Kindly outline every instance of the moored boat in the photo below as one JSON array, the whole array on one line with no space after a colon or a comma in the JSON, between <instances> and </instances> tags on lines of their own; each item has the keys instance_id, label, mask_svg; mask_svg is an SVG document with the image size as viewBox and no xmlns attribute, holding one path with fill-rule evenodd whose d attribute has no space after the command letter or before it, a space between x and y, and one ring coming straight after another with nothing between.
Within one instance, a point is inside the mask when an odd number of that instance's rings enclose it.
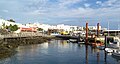
<instances>
[{"instance_id":1,"label":"moored boat","mask_svg":"<svg viewBox=\"0 0 120 64\"><path fill-rule=\"evenodd\" d=\"M113 51L113 49L109 48L105 48L105 51L108 53L112 53Z\"/></svg>"},{"instance_id":2,"label":"moored boat","mask_svg":"<svg viewBox=\"0 0 120 64\"><path fill-rule=\"evenodd\" d=\"M113 55L117 53L115 51L119 49L120 45L120 39L118 37L114 37L112 42L109 42L108 46L107 44L107 48L105 48L105 51L109 53L113 53Z\"/></svg>"},{"instance_id":3,"label":"moored boat","mask_svg":"<svg viewBox=\"0 0 120 64\"><path fill-rule=\"evenodd\" d=\"M78 42L78 44L84 44L86 42L82 41L84 42Z\"/></svg>"},{"instance_id":4,"label":"moored boat","mask_svg":"<svg viewBox=\"0 0 120 64\"><path fill-rule=\"evenodd\" d=\"M117 59L120 60L120 50L115 50L117 51L113 51L112 56L112 57Z\"/></svg>"},{"instance_id":5,"label":"moored boat","mask_svg":"<svg viewBox=\"0 0 120 64\"><path fill-rule=\"evenodd\" d=\"M77 39L69 39L69 42L73 43L77 43L78 42Z\"/></svg>"}]
</instances>

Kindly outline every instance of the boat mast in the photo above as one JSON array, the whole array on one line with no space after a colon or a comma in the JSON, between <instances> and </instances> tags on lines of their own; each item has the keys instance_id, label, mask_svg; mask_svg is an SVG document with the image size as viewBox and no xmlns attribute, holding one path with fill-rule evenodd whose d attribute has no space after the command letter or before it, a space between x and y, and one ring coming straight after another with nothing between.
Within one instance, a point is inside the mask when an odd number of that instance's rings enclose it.
<instances>
[{"instance_id":1,"label":"boat mast","mask_svg":"<svg viewBox=\"0 0 120 64\"><path fill-rule=\"evenodd\" d=\"M109 35L109 20L108 22L108 37Z\"/></svg>"},{"instance_id":2,"label":"boat mast","mask_svg":"<svg viewBox=\"0 0 120 64\"><path fill-rule=\"evenodd\" d=\"M119 38L119 21L118 23L118 34L117 34Z\"/></svg>"}]
</instances>

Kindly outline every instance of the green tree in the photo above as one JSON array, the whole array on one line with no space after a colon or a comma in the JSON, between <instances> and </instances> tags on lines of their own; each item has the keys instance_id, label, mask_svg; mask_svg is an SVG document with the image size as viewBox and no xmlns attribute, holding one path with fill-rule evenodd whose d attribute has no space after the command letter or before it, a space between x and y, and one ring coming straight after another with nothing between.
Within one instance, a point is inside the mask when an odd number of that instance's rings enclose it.
<instances>
[{"instance_id":1,"label":"green tree","mask_svg":"<svg viewBox=\"0 0 120 64\"><path fill-rule=\"evenodd\" d=\"M86 30L86 27L83 27L83 30ZM89 27L88 30L90 30Z\"/></svg>"},{"instance_id":2,"label":"green tree","mask_svg":"<svg viewBox=\"0 0 120 64\"><path fill-rule=\"evenodd\" d=\"M12 25L14 26L10 25L10 29L11 31L15 31L18 30L18 26L16 25Z\"/></svg>"},{"instance_id":3,"label":"green tree","mask_svg":"<svg viewBox=\"0 0 120 64\"><path fill-rule=\"evenodd\" d=\"M12 19L8 20L6 21L12 22L16 22Z\"/></svg>"},{"instance_id":4,"label":"green tree","mask_svg":"<svg viewBox=\"0 0 120 64\"><path fill-rule=\"evenodd\" d=\"M43 31L43 29L41 28L36 29L39 31Z\"/></svg>"}]
</instances>

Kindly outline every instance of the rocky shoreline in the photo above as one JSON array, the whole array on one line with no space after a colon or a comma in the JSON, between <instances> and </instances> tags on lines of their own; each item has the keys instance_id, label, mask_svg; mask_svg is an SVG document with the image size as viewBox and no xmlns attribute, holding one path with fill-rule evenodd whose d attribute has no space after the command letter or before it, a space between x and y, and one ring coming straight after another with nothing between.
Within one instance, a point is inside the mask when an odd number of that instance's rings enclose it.
<instances>
[{"instance_id":1,"label":"rocky shoreline","mask_svg":"<svg viewBox=\"0 0 120 64\"><path fill-rule=\"evenodd\" d=\"M15 50L18 46L27 45L35 44L39 44L49 41L53 39L57 39L54 37L27 37L25 38L9 38L0 40L0 59L3 57L9 56L11 54L15 52Z\"/></svg>"}]
</instances>

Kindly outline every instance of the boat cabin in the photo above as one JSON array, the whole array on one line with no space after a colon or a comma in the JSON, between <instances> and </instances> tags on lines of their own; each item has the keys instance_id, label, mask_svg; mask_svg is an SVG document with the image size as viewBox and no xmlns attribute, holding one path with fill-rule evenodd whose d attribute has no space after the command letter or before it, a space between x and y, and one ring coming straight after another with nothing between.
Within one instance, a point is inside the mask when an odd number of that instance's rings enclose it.
<instances>
[{"instance_id":1,"label":"boat cabin","mask_svg":"<svg viewBox=\"0 0 120 64\"><path fill-rule=\"evenodd\" d=\"M120 38L118 37L113 37L113 41L109 41L108 47L115 48L119 48L120 46Z\"/></svg>"}]
</instances>

